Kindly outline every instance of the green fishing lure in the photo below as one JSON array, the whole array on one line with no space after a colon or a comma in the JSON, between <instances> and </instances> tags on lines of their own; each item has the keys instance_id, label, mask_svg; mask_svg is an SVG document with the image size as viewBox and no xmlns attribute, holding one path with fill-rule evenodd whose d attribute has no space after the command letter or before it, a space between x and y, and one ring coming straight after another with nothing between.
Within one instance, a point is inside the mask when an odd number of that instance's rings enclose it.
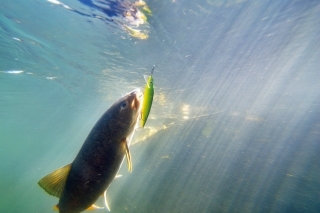
<instances>
[{"instance_id":1,"label":"green fishing lure","mask_svg":"<svg viewBox=\"0 0 320 213\"><path fill-rule=\"evenodd\" d=\"M149 76L144 76L144 77L146 81L146 86L144 90L144 95L141 108L140 122L140 126L142 129L145 125L149 115L151 108L153 100L154 93L154 89L153 85L154 83L153 78L153 74L155 67L156 66L154 66L151 71L151 75Z\"/></svg>"}]
</instances>

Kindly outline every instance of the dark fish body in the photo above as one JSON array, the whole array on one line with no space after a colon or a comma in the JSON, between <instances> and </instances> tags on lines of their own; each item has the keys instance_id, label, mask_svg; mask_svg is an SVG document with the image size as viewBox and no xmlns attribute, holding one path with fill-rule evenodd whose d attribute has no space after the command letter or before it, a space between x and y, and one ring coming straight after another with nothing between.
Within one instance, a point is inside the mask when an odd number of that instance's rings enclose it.
<instances>
[{"instance_id":1,"label":"dark fish body","mask_svg":"<svg viewBox=\"0 0 320 213\"><path fill-rule=\"evenodd\" d=\"M74 161L68 166L64 167L66 171L61 173L68 173L63 181L64 174L61 175L58 170L50 174L38 182L49 194L61 197L57 206L60 213L76 213L81 212L91 207L98 198L103 194L115 177L117 173L125 155L127 155L127 159L131 164L129 149L128 151L127 139L134 130L139 113L140 101L141 95L140 91L135 90L120 99L111 106L103 115L95 125L88 136ZM57 186L50 186L51 182L56 182L53 177L59 176L62 183ZM59 186L61 192L56 192ZM54 176L54 173L59 174Z\"/></svg>"}]
</instances>

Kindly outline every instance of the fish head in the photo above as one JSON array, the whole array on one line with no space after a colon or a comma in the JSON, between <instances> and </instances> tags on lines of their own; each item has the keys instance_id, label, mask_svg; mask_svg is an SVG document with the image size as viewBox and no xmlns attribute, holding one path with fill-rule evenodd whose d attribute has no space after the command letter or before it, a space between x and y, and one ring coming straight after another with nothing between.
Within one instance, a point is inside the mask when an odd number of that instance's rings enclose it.
<instances>
[{"instance_id":1,"label":"fish head","mask_svg":"<svg viewBox=\"0 0 320 213\"><path fill-rule=\"evenodd\" d=\"M121 133L121 137L127 137L134 129L139 116L142 98L143 98L143 93L139 90L141 89L135 89L122 97L116 102L115 102L111 108L112 110L112 129L118 130L117 131L120 135Z\"/></svg>"}]
</instances>

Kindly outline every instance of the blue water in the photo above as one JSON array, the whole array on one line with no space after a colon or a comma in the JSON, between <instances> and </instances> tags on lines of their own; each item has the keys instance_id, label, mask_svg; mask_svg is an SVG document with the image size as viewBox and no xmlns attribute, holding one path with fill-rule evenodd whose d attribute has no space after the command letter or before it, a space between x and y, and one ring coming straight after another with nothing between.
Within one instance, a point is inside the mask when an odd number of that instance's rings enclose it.
<instances>
[{"instance_id":1,"label":"blue water","mask_svg":"<svg viewBox=\"0 0 320 213\"><path fill-rule=\"evenodd\" d=\"M128 173L125 163L120 172L124 177L115 180L108 190L108 200L112 212L293 212L320 212L320 42L320 1L289 1L211 0L190 1L184 0L146 1L152 12L146 24L134 28L148 32L148 39L139 39L132 36L122 26L129 23L120 17L115 23L112 15L100 9L101 1L61 1L74 10L43 0L3 0L0 5L0 182L0 212L55 212L52 208L59 200L49 195L36 184L42 177L73 160L94 124L108 107L126 92L145 85L143 75L148 74L155 63L156 69L154 74L155 94L153 106L145 129L137 132L130 149L133 161L133 173ZM104 205L101 199L97 204Z\"/></svg>"}]
</instances>

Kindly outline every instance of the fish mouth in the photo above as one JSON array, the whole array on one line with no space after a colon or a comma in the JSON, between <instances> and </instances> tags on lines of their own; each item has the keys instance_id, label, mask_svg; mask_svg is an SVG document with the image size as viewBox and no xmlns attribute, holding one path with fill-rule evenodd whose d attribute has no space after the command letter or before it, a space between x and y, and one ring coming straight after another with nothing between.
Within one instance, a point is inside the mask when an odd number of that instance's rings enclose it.
<instances>
[{"instance_id":1,"label":"fish mouth","mask_svg":"<svg viewBox=\"0 0 320 213\"><path fill-rule=\"evenodd\" d=\"M139 110L141 105L141 101L143 96L143 94L139 88L136 89L129 93L131 97L132 95L133 99L131 103L131 108L135 110Z\"/></svg>"}]
</instances>

